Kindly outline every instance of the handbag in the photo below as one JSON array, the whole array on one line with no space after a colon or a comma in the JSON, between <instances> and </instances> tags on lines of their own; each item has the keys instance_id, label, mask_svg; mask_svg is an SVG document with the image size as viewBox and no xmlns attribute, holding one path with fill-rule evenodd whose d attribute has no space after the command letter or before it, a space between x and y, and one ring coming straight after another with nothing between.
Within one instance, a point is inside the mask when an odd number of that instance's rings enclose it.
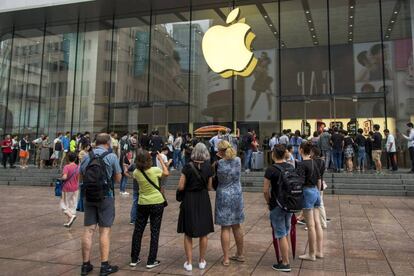
<instances>
[{"instance_id":1,"label":"handbag","mask_svg":"<svg viewBox=\"0 0 414 276\"><path fill-rule=\"evenodd\" d=\"M168 202L165 196L161 191L160 187L155 184L146 174L143 170L140 169L141 172L148 182L161 194L164 200L164 204L163 202L164 207L167 207L168 206Z\"/></svg>"},{"instance_id":2,"label":"handbag","mask_svg":"<svg viewBox=\"0 0 414 276\"><path fill-rule=\"evenodd\" d=\"M62 191L64 184L68 181L78 172L78 168L76 168L76 169L70 176L70 177L65 180L60 179L56 179L55 182L55 196L57 197L61 197L62 195Z\"/></svg>"},{"instance_id":3,"label":"handbag","mask_svg":"<svg viewBox=\"0 0 414 276\"><path fill-rule=\"evenodd\" d=\"M181 202L185 199L184 198L185 192L183 191L181 191L177 189L176 192L176 201Z\"/></svg>"}]
</instances>

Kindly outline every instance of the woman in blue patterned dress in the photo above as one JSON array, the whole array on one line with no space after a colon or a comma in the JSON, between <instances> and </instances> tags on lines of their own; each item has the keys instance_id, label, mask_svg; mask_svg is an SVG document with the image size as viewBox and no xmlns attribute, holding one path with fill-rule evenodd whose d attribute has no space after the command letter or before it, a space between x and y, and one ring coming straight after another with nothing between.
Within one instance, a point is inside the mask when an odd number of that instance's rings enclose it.
<instances>
[{"instance_id":1,"label":"woman in blue patterned dress","mask_svg":"<svg viewBox=\"0 0 414 276\"><path fill-rule=\"evenodd\" d=\"M220 159L216 164L216 177L217 185L215 211L215 224L221 226L221 243L224 256L222 265L227 266L230 264L230 260L241 262L245 262L244 253L243 231L240 224L244 222L244 210L243 195L240 181L241 167L241 161L236 152L229 143L227 140L221 140L218 145L218 158ZM230 246L230 233L232 229L236 243L237 251L235 255L231 257L229 256Z\"/></svg>"}]
</instances>

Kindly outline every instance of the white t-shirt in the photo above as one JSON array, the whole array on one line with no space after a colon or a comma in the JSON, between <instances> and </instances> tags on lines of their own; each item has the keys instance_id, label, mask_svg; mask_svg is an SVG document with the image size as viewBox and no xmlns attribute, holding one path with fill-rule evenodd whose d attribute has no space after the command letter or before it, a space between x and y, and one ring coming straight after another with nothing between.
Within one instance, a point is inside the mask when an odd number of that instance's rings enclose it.
<instances>
[{"instance_id":1,"label":"white t-shirt","mask_svg":"<svg viewBox=\"0 0 414 276\"><path fill-rule=\"evenodd\" d=\"M277 137L272 137L272 139L270 139L269 143L269 147L270 147L272 151L274 147L274 146L278 144L279 142Z\"/></svg>"},{"instance_id":2,"label":"white t-shirt","mask_svg":"<svg viewBox=\"0 0 414 276\"><path fill-rule=\"evenodd\" d=\"M165 165L168 161L168 159L166 155L162 153L160 153L161 156L164 163ZM158 157L156 160L157 167L161 169L162 171L163 169L162 164L159 162Z\"/></svg>"},{"instance_id":3,"label":"white t-shirt","mask_svg":"<svg viewBox=\"0 0 414 276\"><path fill-rule=\"evenodd\" d=\"M386 141L386 151L389 152L396 152L396 150L395 139L393 135L389 134ZM392 144L391 148L390 149L391 142Z\"/></svg>"},{"instance_id":4,"label":"white t-shirt","mask_svg":"<svg viewBox=\"0 0 414 276\"><path fill-rule=\"evenodd\" d=\"M171 153L173 150L174 137L171 135L169 135L167 142L167 146L169 149Z\"/></svg>"}]
</instances>

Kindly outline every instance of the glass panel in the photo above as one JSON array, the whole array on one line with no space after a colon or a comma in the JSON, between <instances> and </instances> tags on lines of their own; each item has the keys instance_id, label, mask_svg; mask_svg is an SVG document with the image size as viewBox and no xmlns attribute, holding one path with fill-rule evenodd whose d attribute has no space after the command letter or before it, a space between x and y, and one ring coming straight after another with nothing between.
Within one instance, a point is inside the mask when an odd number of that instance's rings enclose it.
<instances>
[{"instance_id":1,"label":"glass panel","mask_svg":"<svg viewBox=\"0 0 414 276\"><path fill-rule=\"evenodd\" d=\"M0 37L0 136L10 131L6 126L11 127L13 118L11 113L7 107L7 94L9 81L10 67L10 60L12 52L12 34L5 34Z\"/></svg>"},{"instance_id":2,"label":"glass panel","mask_svg":"<svg viewBox=\"0 0 414 276\"><path fill-rule=\"evenodd\" d=\"M194 11L192 15L192 28L194 35L192 46L191 63L191 70L190 75L192 80L190 89L191 101L191 113L190 120L193 124L193 129L195 130L203 126L215 124L223 125L228 127L232 127L232 122L233 118L232 113L232 83L231 79L225 79L210 69L207 64L203 56L202 49L202 38L208 29L215 25L226 25L225 20L230 9L223 9L216 8L214 9L207 9Z\"/></svg>"},{"instance_id":3,"label":"glass panel","mask_svg":"<svg viewBox=\"0 0 414 276\"><path fill-rule=\"evenodd\" d=\"M272 133L279 128L278 88L279 84L278 77L278 50L279 46L278 13L278 3L273 3L239 6L241 11L240 18L246 18L246 22L251 28L256 37L252 44L254 56L258 59L258 63L252 75L248 77L235 77L235 98L234 102L235 114L237 125L244 134L248 128L254 129L259 138L270 137Z\"/></svg>"},{"instance_id":4,"label":"glass panel","mask_svg":"<svg viewBox=\"0 0 414 276\"><path fill-rule=\"evenodd\" d=\"M112 68L112 78L115 85L115 90L111 98L111 121L110 126L111 130L121 134L127 131L133 132L137 130L139 124L147 124L149 119L142 111L148 108L148 76L149 54L149 42L150 36L149 17L140 17L136 18L130 18L115 20L115 26L116 30L114 39L116 47L113 50L113 58L114 68Z\"/></svg>"},{"instance_id":5,"label":"glass panel","mask_svg":"<svg viewBox=\"0 0 414 276\"><path fill-rule=\"evenodd\" d=\"M158 130L165 135L169 124L184 123L188 122L188 95L189 91L188 86L189 83L188 78L190 67L189 59L190 51L190 38L192 39L196 30L191 27L189 13L183 8L181 12L177 12L166 14L154 15L152 19L153 24L151 28L150 78L149 89L149 104L152 108L152 116L145 121L151 124L150 128Z\"/></svg>"},{"instance_id":6,"label":"glass panel","mask_svg":"<svg viewBox=\"0 0 414 276\"><path fill-rule=\"evenodd\" d=\"M282 46L281 51L282 123L283 129L300 130L301 134L307 136L311 136L314 131L320 131L326 122L332 118L333 104L331 98L331 85L330 78L327 11L327 5L325 0L308 1L306 0L297 0L288 2L281 2L281 32Z\"/></svg>"},{"instance_id":7,"label":"glass panel","mask_svg":"<svg viewBox=\"0 0 414 276\"><path fill-rule=\"evenodd\" d=\"M66 26L48 27L45 39L45 49L43 59L43 71L42 80L43 84L42 97L45 101L41 101L39 127L53 139L58 132L65 132L71 130L72 117L73 97L74 70L76 59L77 25L64 25Z\"/></svg>"},{"instance_id":8,"label":"glass panel","mask_svg":"<svg viewBox=\"0 0 414 276\"><path fill-rule=\"evenodd\" d=\"M43 32L40 28L28 30L16 31L13 44L12 65L8 107L11 113L12 119L8 120L6 128L13 133L22 133L34 135L45 132L44 126L40 126L38 122L39 107L47 101L43 96L39 98L39 94L42 89L40 89L42 60Z\"/></svg>"},{"instance_id":9,"label":"glass panel","mask_svg":"<svg viewBox=\"0 0 414 276\"><path fill-rule=\"evenodd\" d=\"M76 72L76 91L74 99L74 109L73 132L83 132L88 131L95 133L107 131L109 119L109 95L115 92L114 83L111 79L111 62L112 36L112 20L107 21L97 22L81 24L78 43L77 69Z\"/></svg>"}]
</instances>

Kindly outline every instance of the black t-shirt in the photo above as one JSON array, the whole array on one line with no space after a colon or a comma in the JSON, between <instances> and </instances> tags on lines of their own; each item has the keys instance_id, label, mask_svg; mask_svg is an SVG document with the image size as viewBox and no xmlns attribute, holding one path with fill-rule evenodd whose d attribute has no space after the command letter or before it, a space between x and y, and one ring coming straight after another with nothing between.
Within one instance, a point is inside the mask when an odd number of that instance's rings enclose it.
<instances>
[{"instance_id":1,"label":"black t-shirt","mask_svg":"<svg viewBox=\"0 0 414 276\"><path fill-rule=\"evenodd\" d=\"M139 143L141 147L145 150L149 150L150 144L150 137L149 137L146 135L142 135L139 140Z\"/></svg>"},{"instance_id":2,"label":"black t-shirt","mask_svg":"<svg viewBox=\"0 0 414 276\"><path fill-rule=\"evenodd\" d=\"M280 190L279 184L281 176L281 173L279 169L278 170L275 166L271 166L266 169L265 174L265 178L271 181L271 191L270 195L269 208L270 210L274 209L277 205L276 200L279 195L279 188ZM294 167L290 164L285 162L284 163L276 164L278 165L285 169L292 167Z\"/></svg>"},{"instance_id":3,"label":"black t-shirt","mask_svg":"<svg viewBox=\"0 0 414 276\"><path fill-rule=\"evenodd\" d=\"M354 142L352 138L351 137L348 137L344 138L344 147L351 146L355 143Z\"/></svg>"},{"instance_id":4,"label":"black t-shirt","mask_svg":"<svg viewBox=\"0 0 414 276\"><path fill-rule=\"evenodd\" d=\"M320 158L316 158L315 160L314 158L314 163L315 162L317 167L318 167L320 175L320 179L323 180L324 174L326 168L326 164L324 159ZM321 185L321 191L323 191L323 185Z\"/></svg>"},{"instance_id":5,"label":"black t-shirt","mask_svg":"<svg viewBox=\"0 0 414 276\"><path fill-rule=\"evenodd\" d=\"M343 135L342 135L338 133L334 133L331 137L332 147L333 149L338 150L342 150L342 143L344 139Z\"/></svg>"},{"instance_id":6,"label":"black t-shirt","mask_svg":"<svg viewBox=\"0 0 414 276\"><path fill-rule=\"evenodd\" d=\"M355 139L355 143L360 147L365 147L366 139L363 135L359 134L358 133Z\"/></svg>"},{"instance_id":7,"label":"black t-shirt","mask_svg":"<svg viewBox=\"0 0 414 276\"><path fill-rule=\"evenodd\" d=\"M372 150L381 150L382 148L382 136L379 132L375 132L372 136L373 141L372 146Z\"/></svg>"},{"instance_id":8,"label":"black t-shirt","mask_svg":"<svg viewBox=\"0 0 414 276\"><path fill-rule=\"evenodd\" d=\"M161 152L162 148L164 144L163 140L161 136L153 136L151 139L150 143L151 147L151 149L155 154L158 150L158 152Z\"/></svg>"},{"instance_id":9,"label":"black t-shirt","mask_svg":"<svg viewBox=\"0 0 414 276\"><path fill-rule=\"evenodd\" d=\"M208 182L209 178L213 176L213 171L210 162L206 161L200 165L200 170L198 167L197 163L193 163L196 169L204 180L205 181L200 181L191 167L190 163L186 164L182 170L182 174L184 174L186 178L185 191L188 192L194 191L207 190L208 188Z\"/></svg>"},{"instance_id":10,"label":"black t-shirt","mask_svg":"<svg viewBox=\"0 0 414 276\"><path fill-rule=\"evenodd\" d=\"M58 140L55 145L55 146L54 150L57 151L62 151L63 147L62 148L62 144L60 140Z\"/></svg>"},{"instance_id":11,"label":"black t-shirt","mask_svg":"<svg viewBox=\"0 0 414 276\"><path fill-rule=\"evenodd\" d=\"M318 181L321 177L320 173L320 169L318 168L317 163L315 160L303 160L302 162L298 162L297 165L297 169L299 174L305 177L305 187L313 187L317 186L318 182Z\"/></svg>"}]
</instances>

